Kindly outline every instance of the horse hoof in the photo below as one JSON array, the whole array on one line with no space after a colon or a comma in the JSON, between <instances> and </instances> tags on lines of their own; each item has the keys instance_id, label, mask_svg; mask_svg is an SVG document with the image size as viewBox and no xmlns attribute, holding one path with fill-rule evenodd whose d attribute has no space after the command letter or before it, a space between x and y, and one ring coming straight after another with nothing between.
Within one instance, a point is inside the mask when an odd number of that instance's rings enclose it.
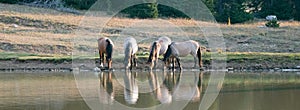
<instances>
[{"instance_id":1,"label":"horse hoof","mask_svg":"<svg viewBox=\"0 0 300 110\"><path fill-rule=\"evenodd\" d=\"M204 71L204 68L202 67L198 70L203 71Z\"/></svg>"}]
</instances>

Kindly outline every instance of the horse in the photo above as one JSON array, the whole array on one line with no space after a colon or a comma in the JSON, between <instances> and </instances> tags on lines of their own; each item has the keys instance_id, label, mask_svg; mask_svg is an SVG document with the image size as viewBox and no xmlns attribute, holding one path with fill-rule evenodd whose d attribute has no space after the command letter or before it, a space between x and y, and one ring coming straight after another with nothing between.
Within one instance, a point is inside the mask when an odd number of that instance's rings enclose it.
<instances>
[{"instance_id":1,"label":"horse","mask_svg":"<svg viewBox=\"0 0 300 110\"><path fill-rule=\"evenodd\" d=\"M138 46L135 39L131 37L129 37L125 39L124 42L124 55L125 53L124 61L125 69L128 69L130 67L131 70L133 66L135 67L137 66L137 62L136 59L137 61L136 55L135 55L138 50Z\"/></svg>"},{"instance_id":2,"label":"horse","mask_svg":"<svg viewBox=\"0 0 300 110\"><path fill-rule=\"evenodd\" d=\"M157 41L153 42L150 48L150 54L148 58L147 64L149 64L151 69L154 67L155 69L156 67L159 55L164 55L166 52L168 48L168 45L172 44L171 43L171 39L168 37L160 37Z\"/></svg>"},{"instance_id":3,"label":"horse","mask_svg":"<svg viewBox=\"0 0 300 110\"><path fill-rule=\"evenodd\" d=\"M180 67L180 71L182 68L180 62L180 58L178 57L185 57L190 54L194 57L194 68L196 68L197 62L197 58L198 60L198 64L201 69L202 67L201 49L198 43L199 42L192 40L187 40L189 41L179 42L173 42L169 45L167 50L164 56L163 61L165 64L166 66L168 62L167 60L170 58L175 58L177 62L179 67ZM175 66L173 63L173 68L174 70Z\"/></svg>"},{"instance_id":4,"label":"horse","mask_svg":"<svg viewBox=\"0 0 300 110\"><path fill-rule=\"evenodd\" d=\"M107 66L108 64L108 69L111 69L112 61L112 57L114 45L111 39L110 39L106 37L102 37L98 39L98 46L100 61L100 67L104 67L103 66L105 62L104 58L104 54L106 56Z\"/></svg>"}]
</instances>

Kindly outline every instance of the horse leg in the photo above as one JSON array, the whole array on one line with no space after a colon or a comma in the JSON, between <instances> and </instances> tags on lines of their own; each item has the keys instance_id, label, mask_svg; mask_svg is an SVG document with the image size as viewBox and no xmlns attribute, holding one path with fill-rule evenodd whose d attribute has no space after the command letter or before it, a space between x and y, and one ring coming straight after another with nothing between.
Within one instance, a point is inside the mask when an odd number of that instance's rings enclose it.
<instances>
[{"instance_id":1,"label":"horse leg","mask_svg":"<svg viewBox=\"0 0 300 110\"><path fill-rule=\"evenodd\" d=\"M180 69L181 71L182 69L180 61L180 58L178 57L176 57L177 62Z\"/></svg>"},{"instance_id":2,"label":"horse leg","mask_svg":"<svg viewBox=\"0 0 300 110\"><path fill-rule=\"evenodd\" d=\"M170 68L175 68L175 58L170 58L171 62L171 64Z\"/></svg>"},{"instance_id":3,"label":"horse leg","mask_svg":"<svg viewBox=\"0 0 300 110\"><path fill-rule=\"evenodd\" d=\"M194 56L194 64L193 68L196 68L197 66L196 67L197 63L197 57Z\"/></svg>"},{"instance_id":4,"label":"horse leg","mask_svg":"<svg viewBox=\"0 0 300 110\"><path fill-rule=\"evenodd\" d=\"M135 53L133 56L134 67L137 67L137 59Z\"/></svg>"},{"instance_id":5,"label":"horse leg","mask_svg":"<svg viewBox=\"0 0 300 110\"><path fill-rule=\"evenodd\" d=\"M159 55L155 54L154 66L155 70L157 65L158 60L158 56Z\"/></svg>"},{"instance_id":6,"label":"horse leg","mask_svg":"<svg viewBox=\"0 0 300 110\"><path fill-rule=\"evenodd\" d=\"M101 55L102 63L103 68L104 67L105 61L104 57L104 53L103 51Z\"/></svg>"},{"instance_id":7,"label":"horse leg","mask_svg":"<svg viewBox=\"0 0 300 110\"><path fill-rule=\"evenodd\" d=\"M129 57L130 61L130 70L132 70L133 64L133 55L131 55L130 59Z\"/></svg>"},{"instance_id":8,"label":"horse leg","mask_svg":"<svg viewBox=\"0 0 300 110\"><path fill-rule=\"evenodd\" d=\"M101 51L99 51L99 57L100 63L100 67L103 67L103 60L105 60L101 58L103 58L102 55L103 55Z\"/></svg>"}]
</instances>

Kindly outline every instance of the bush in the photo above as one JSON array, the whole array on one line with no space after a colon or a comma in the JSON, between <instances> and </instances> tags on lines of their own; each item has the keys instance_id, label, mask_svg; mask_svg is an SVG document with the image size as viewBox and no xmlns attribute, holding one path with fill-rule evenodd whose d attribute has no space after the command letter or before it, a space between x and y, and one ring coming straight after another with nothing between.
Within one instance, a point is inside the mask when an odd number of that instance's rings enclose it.
<instances>
[{"instance_id":1,"label":"bush","mask_svg":"<svg viewBox=\"0 0 300 110\"><path fill-rule=\"evenodd\" d=\"M276 28L280 26L280 23L277 22L277 20L270 20L272 21L268 21L265 25L268 27L272 27Z\"/></svg>"},{"instance_id":2,"label":"bush","mask_svg":"<svg viewBox=\"0 0 300 110\"><path fill-rule=\"evenodd\" d=\"M187 15L180 11L172 7L166 6L164 5L160 5L159 3L158 8L159 16L161 17L176 18L189 18Z\"/></svg>"},{"instance_id":3,"label":"bush","mask_svg":"<svg viewBox=\"0 0 300 110\"><path fill-rule=\"evenodd\" d=\"M19 2L19 0L0 0L1 3L4 3L15 4Z\"/></svg>"},{"instance_id":4,"label":"bush","mask_svg":"<svg viewBox=\"0 0 300 110\"><path fill-rule=\"evenodd\" d=\"M65 2L66 5L72 7L76 9L85 10L89 9L97 0L63 0L61 1Z\"/></svg>"},{"instance_id":5,"label":"bush","mask_svg":"<svg viewBox=\"0 0 300 110\"><path fill-rule=\"evenodd\" d=\"M158 16L158 14L157 3L144 3L146 4L141 4L132 6L125 9L120 12L123 13L128 14L130 18L143 18L141 19L150 18L157 18Z\"/></svg>"}]
</instances>

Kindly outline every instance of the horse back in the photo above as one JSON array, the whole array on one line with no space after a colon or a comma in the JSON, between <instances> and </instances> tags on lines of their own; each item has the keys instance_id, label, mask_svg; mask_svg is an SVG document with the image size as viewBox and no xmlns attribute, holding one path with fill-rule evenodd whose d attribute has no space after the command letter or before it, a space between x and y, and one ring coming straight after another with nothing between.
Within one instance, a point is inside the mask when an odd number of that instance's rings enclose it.
<instances>
[{"instance_id":1,"label":"horse back","mask_svg":"<svg viewBox=\"0 0 300 110\"><path fill-rule=\"evenodd\" d=\"M107 45L110 44L113 46L114 46L113 42L108 38L106 37L102 37L98 39L98 47L99 51L104 52L106 52Z\"/></svg>"},{"instance_id":2,"label":"horse back","mask_svg":"<svg viewBox=\"0 0 300 110\"><path fill-rule=\"evenodd\" d=\"M168 48L168 45L172 44L171 43L171 39L168 37L160 37L157 42L161 45L160 46L159 55L161 55L165 54Z\"/></svg>"},{"instance_id":3,"label":"horse back","mask_svg":"<svg viewBox=\"0 0 300 110\"><path fill-rule=\"evenodd\" d=\"M174 53L181 57L184 57L188 55L189 54L196 54L197 50L199 47L199 46L198 42L191 40L187 41L181 42L173 42L171 45L172 49Z\"/></svg>"},{"instance_id":4,"label":"horse back","mask_svg":"<svg viewBox=\"0 0 300 110\"><path fill-rule=\"evenodd\" d=\"M107 45L106 38L104 37L100 38L98 40L98 48L99 52L106 52L106 47Z\"/></svg>"},{"instance_id":5,"label":"horse back","mask_svg":"<svg viewBox=\"0 0 300 110\"><path fill-rule=\"evenodd\" d=\"M135 54L138 50L138 46L135 39L131 37L127 37L129 38L126 38L123 47L124 45L125 51L127 47L128 48L132 48L132 53L130 54Z\"/></svg>"}]
</instances>

